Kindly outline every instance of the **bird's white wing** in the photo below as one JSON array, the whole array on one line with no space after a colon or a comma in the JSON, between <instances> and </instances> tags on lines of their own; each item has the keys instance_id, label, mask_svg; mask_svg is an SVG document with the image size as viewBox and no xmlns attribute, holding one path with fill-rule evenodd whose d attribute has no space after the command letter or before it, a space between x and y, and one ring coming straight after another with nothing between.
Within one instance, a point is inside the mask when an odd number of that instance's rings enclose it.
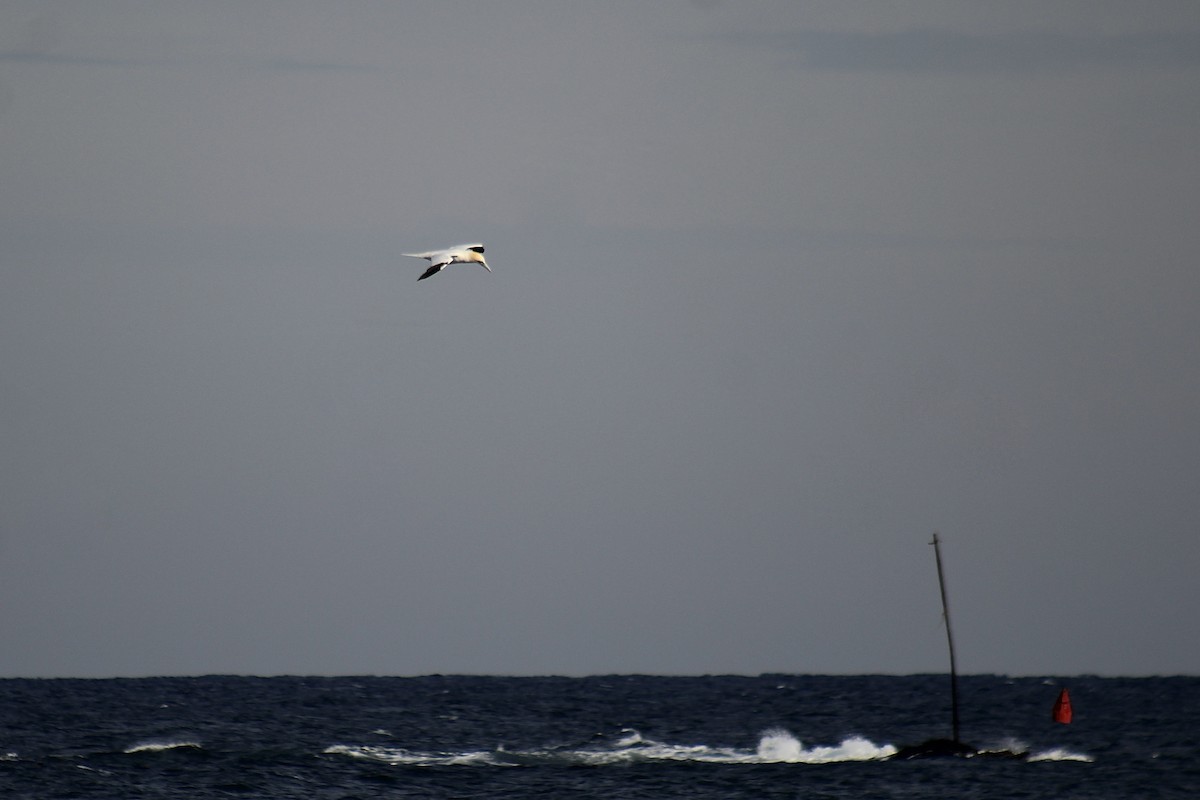
<instances>
[{"instance_id":1,"label":"bird's white wing","mask_svg":"<svg viewBox=\"0 0 1200 800\"><path fill-rule=\"evenodd\" d=\"M440 250L421 253L411 254L407 253L401 254L410 257L422 258L430 260L433 265L444 265L451 262L453 255L451 251L447 250Z\"/></svg>"}]
</instances>

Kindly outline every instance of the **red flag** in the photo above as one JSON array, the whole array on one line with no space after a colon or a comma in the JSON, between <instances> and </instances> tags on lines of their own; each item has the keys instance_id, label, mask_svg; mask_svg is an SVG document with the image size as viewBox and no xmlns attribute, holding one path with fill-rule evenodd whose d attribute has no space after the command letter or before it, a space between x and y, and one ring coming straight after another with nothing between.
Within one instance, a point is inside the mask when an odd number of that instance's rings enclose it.
<instances>
[{"instance_id":1,"label":"red flag","mask_svg":"<svg viewBox=\"0 0 1200 800\"><path fill-rule=\"evenodd\" d=\"M1054 722L1065 724L1070 724L1072 720L1072 709L1070 697L1066 688L1062 688L1054 704L1052 711L1052 718Z\"/></svg>"}]
</instances>

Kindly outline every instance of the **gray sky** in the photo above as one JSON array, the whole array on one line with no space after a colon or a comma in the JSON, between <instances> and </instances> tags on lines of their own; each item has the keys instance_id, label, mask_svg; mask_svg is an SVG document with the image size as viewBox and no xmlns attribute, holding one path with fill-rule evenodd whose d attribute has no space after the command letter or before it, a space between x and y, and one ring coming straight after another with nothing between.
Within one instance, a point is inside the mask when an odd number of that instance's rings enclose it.
<instances>
[{"instance_id":1,"label":"gray sky","mask_svg":"<svg viewBox=\"0 0 1200 800\"><path fill-rule=\"evenodd\" d=\"M217 673L699 673L944 671L946 663L930 534L941 531L962 672L1144 674L1197 673L1200 538L1200 4L1104 2L412 2L7 0L0 14L0 676L84 676ZM417 284L423 264L399 253L482 240L494 274L466 264Z\"/></svg>"}]
</instances>

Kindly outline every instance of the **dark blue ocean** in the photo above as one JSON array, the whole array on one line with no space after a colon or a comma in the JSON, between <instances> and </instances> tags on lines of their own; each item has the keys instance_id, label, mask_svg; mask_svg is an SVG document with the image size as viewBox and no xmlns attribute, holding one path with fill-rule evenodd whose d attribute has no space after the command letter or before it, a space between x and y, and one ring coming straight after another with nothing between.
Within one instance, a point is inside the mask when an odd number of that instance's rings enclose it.
<instances>
[{"instance_id":1,"label":"dark blue ocean","mask_svg":"<svg viewBox=\"0 0 1200 800\"><path fill-rule=\"evenodd\" d=\"M1200 798L1200 678L1021 678L962 676L962 739L985 751L1023 753L1025 758L984 757L918 761L886 760L896 747L951 733L947 677L766 675L693 677L603 676L582 678L437 676L421 677L204 677L85 680L0 680L0 798L39 800L90 798L294 798L338 800L377 798L899 798L1041 798L1093 800L1140 798ZM1050 710L1060 686L1069 686L1076 716L1070 726L1050 722Z\"/></svg>"}]
</instances>

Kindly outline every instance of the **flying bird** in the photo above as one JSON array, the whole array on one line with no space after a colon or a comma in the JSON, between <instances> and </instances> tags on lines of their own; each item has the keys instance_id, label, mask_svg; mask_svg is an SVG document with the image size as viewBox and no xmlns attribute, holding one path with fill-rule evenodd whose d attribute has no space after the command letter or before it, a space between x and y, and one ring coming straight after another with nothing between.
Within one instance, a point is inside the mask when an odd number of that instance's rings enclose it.
<instances>
[{"instance_id":1,"label":"flying bird","mask_svg":"<svg viewBox=\"0 0 1200 800\"><path fill-rule=\"evenodd\" d=\"M431 260L431 265L417 280L423 280L437 273L449 264L477 262L490 272L490 268L483 256L484 248L483 244L466 244L440 250L421 253L408 253L402 254L408 257L421 258Z\"/></svg>"}]
</instances>

